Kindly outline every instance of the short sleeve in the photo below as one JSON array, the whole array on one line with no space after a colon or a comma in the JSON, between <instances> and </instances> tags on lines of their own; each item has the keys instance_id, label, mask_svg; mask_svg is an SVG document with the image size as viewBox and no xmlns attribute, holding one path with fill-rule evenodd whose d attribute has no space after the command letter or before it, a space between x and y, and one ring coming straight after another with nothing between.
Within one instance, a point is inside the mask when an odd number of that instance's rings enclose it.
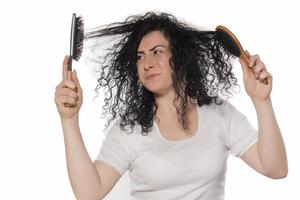
<instances>
[{"instance_id":1,"label":"short sleeve","mask_svg":"<svg viewBox=\"0 0 300 200\"><path fill-rule=\"evenodd\" d=\"M115 123L109 130L106 134L99 152L95 160L100 160L105 162L113 167L119 172L121 176L129 169L130 157L130 150L128 140L128 134L126 133L120 128L118 123Z\"/></svg>"},{"instance_id":2,"label":"short sleeve","mask_svg":"<svg viewBox=\"0 0 300 200\"><path fill-rule=\"evenodd\" d=\"M234 106L230 105L231 114L228 121L227 138L227 148L230 150L231 154L237 157L241 157L245 151L247 151L253 144L257 142L258 134L258 133L250 123L246 116L239 111Z\"/></svg>"}]
</instances>

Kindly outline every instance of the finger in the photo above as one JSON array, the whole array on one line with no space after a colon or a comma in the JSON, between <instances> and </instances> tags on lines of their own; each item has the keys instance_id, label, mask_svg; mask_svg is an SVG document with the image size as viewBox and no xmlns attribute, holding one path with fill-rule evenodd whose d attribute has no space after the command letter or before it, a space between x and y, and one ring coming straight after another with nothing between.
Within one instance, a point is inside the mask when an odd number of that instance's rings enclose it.
<instances>
[{"instance_id":1,"label":"finger","mask_svg":"<svg viewBox=\"0 0 300 200\"><path fill-rule=\"evenodd\" d=\"M58 97L55 97L54 100L56 105L60 107L65 107L65 106L62 102L58 100Z\"/></svg>"},{"instance_id":2,"label":"finger","mask_svg":"<svg viewBox=\"0 0 300 200\"><path fill-rule=\"evenodd\" d=\"M64 80L57 86L57 90L59 88L69 88L73 90L77 89L76 88L76 83L75 85L74 81L70 80Z\"/></svg>"},{"instance_id":3,"label":"finger","mask_svg":"<svg viewBox=\"0 0 300 200\"><path fill-rule=\"evenodd\" d=\"M75 69L72 73L72 79L76 85L77 88L79 92L82 92L82 89L80 84L79 81L77 74L77 72Z\"/></svg>"},{"instance_id":4,"label":"finger","mask_svg":"<svg viewBox=\"0 0 300 200\"><path fill-rule=\"evenodd\" d=\"M258 78L258 75L263 71L266 69L264 63L262 62L257 63L253 68L252 67L255 77Z\"/></svg>"},{"instance_id":5,"label":"finger","mask_svg":"<svg viewBox=\"0 0 300 200\"><path fill-rule=\"evenodd\" d=\"M76 99L71 97L65 96L56 96L55 98L55 102L58 106L59 105L66 107L70 107L68 105L74 106L75 104L76 106Z\"/></svg>"},{"instance_id":6,"label":"finger","mask_svg":"<svg viewBox=\"0 0 300 200\"><path fill-rule=\"evenodd\" d=\"M76 92L73 92L75 91L68 88L62 88L60 89L55 92L56 97L57 96L67 96L75 98L77 98L77 96Z\"/></svg>"},{"instance_id":7,"label":"finger","mask_svg":"<svg viewBox=\"0 0 300 200\"><path fill-rule=\"evenodd\" d=\"M246 55L249 57L252 55L247 51L249 50L245 50Z\"/></svg>"},{"instance_id":8,"label":"finger","mask_svg":"<svg viewBox=\"0 0 300 200\"><path fill-rule=\"evenodd\" d=\"M267 71L263 71L259 74L258 78L261 82L262 81L265 79L272 79L272 75Z\"/></svg>"},{"instance_id":9,"label":"finger","mask_svg":"<svg viewBox=\"0 0 300 200\"><path fill-rule=\"evenodd\" d=\"M64 104L75 105L76 104L76 100L78 99L72 97L66 96L60 96L58 97L57 98L58 102L61 102L59 103L66 105Z\"/></svg>"},{"instance_id":10,"label":"finger","mask_svg":"<svg viewBox=\"0 0 300 200\"><path fill-rule=\"evenodd\" d=\"M67 78L68 74L68 64L69 58L67 55L64 57L63 64L62 79L65 80L67 80L68 76Z\"/></svg>"},{"instance_id":11,"label":"finger","mask_svg":"<svg viewBox=\"0 0 300 200\"><path fill-rule=\"evenodd\" d=\"M260 58L258 54L256 54L254 55L249 57L249 67L251 68L256 64L259 62L260 62Z\"/></svg>"}]
</instances>

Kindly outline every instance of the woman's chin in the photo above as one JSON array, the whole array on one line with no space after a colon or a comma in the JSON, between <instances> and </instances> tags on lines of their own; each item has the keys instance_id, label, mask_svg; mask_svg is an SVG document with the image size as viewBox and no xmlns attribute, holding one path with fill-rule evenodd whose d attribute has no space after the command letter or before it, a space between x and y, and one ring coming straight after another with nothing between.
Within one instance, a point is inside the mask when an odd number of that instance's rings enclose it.
<instances>
[{"instance_id":1,"label":"woman's chin","mask_svg":"<svg viewBox=\"0 0 300 200\"><path fill-rule=\"evenodd\" d=\"M166 88L159 87L155 87L151 86L152 87L146 87L147 90L151 92L156 96L160 96L161 95L166 94L168 89Z\"/></svg>"},{"instance_id":2,"label":"woman's chin","mask_svg":"<svg viewBox=\"0 0 300 200\"><path fill-rule=\"evenodd\" d=\"M157 88L151 87L146 87L147 90L153 93L157 93L159 90Z\"/></svg>"}]
</instances>

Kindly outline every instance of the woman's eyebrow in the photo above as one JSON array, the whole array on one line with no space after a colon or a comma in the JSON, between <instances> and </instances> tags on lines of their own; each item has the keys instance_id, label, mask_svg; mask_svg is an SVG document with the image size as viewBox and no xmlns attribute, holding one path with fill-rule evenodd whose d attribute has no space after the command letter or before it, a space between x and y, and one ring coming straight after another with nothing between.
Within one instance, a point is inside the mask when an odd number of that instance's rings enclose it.
<instances>
[{"instance_id":1,"label":"woman's eyebrow","mask_svg":"<svg viewBox=\"0 0 300 200\"><path fill-rule=\"evenodd\" d=\"M150 49L149 50L149 51L153 51L158 47L168 48L166 46L159 44L157 45L156 45ZM144 51L138 51L138 54L144 54Z\"/></svg>"}]
</instances>

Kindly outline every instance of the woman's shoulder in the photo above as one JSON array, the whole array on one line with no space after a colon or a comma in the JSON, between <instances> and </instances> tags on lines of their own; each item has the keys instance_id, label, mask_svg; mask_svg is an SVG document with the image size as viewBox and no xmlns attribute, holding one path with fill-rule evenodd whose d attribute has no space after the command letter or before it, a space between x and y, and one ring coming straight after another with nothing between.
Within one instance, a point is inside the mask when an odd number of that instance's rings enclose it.
<instances>
[{"instance_id":1,"label":"woman's shoulder","mask_svg":"<svg viewBox=\"0 0 300 200\"><path fill-rule=\"evenodd\" d=\"M213 102L211 104L202 106L200 114L201 113L202 115L205 123L216 128L220 127L222 131L220 131L220 133L227 129L228 125L229 125L236 108L227 100L223 100L221 103L217 103Z\"/></svg>"},{"instance_id":2,"label":"woman's shoulder","mask_svg":"<svg viewBox=\"0 0 300 200\"><path fill-rule=\"evenodd\" d=\"M112 135L118 135L119 137L126 138L132 138L136 137L136 136L138 132L139 125L137 123L131 127L130 125L122 125L122 122L120 117L117 117L113 120L112 120L108 127L105 130L105 134Z\"/></svg>"},{"instance_id":3,"label":"woman's shoulder","mask_svg":"<svg viewBox=\"0 0 300 200\"><path fill-rule=\"evenodd\" d=\"M206 112L206 114L215 115L217 116L215 117L226 117L230 116L235 109L236 109L234 105L231 104L228 100L224 99L221 99L217 102L212 102L208 105L202 105L201 108L203 112Z\"/></svg>"}]
</instances>

